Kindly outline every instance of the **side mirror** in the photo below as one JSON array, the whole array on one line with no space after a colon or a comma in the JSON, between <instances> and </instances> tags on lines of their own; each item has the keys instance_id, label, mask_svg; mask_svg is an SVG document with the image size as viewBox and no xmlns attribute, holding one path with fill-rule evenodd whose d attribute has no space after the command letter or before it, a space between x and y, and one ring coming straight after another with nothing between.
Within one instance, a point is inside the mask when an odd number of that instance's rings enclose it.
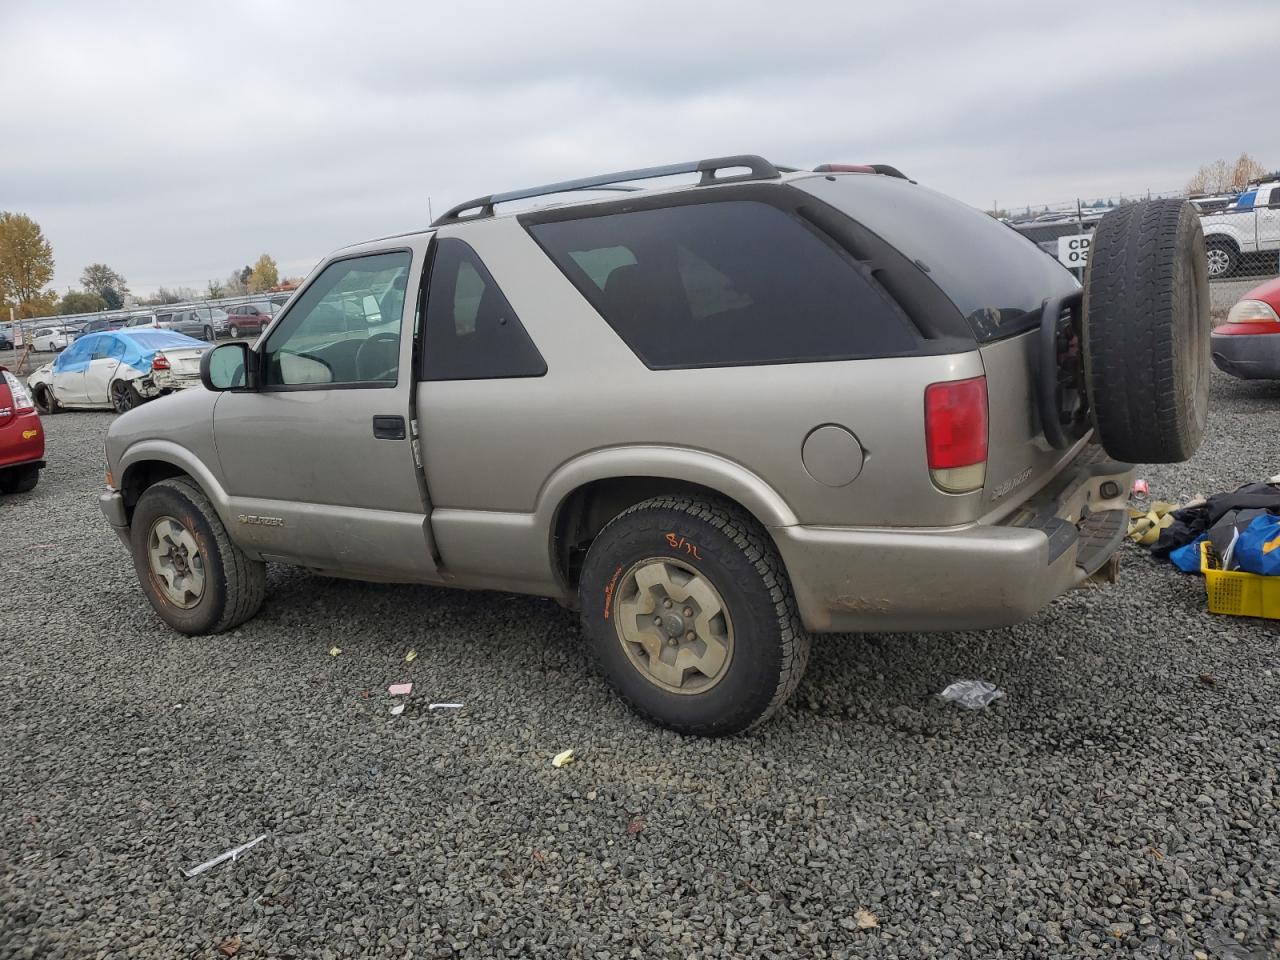
<instances>
[{"instance_id":1,"label":"side mirror","mask_svg":"<svg viewBox=\"0 0 1280 960\"><path fill-rule=\"evenodd\" d=\"M221 345L205 352L201 358L200 375L204 387L211 391L244 390L256 390L258 385L257 354L252 351L247 343L237 341Z\"/></svg>"}]
</instances>

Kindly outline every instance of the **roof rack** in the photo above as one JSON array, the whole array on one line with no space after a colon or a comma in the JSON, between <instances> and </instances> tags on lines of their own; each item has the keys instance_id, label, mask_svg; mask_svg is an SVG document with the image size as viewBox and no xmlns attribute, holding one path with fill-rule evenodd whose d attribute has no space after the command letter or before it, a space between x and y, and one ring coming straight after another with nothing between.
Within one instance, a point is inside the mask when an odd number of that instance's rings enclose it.
<instances>
[{"instance_id":1,"label":"roof rack","mask_svg":"<svg viewBox=\"0 0 1280 960\"><path fill-rule=\"evenodd\" d=\"M433 227L464 221L493 217L496 204L566 192L601 189L628 190L633 188L616 186L629 181L658 178L682 174L702 173L698 186L741 181L776 179L781 176L781 169L757 155L737 155L623 171L555 183L476 198L453 207L432 223ZM747 167L747 173L721 177L715 176L718 170ZM468 210L477 212L463 216Z\"/></svg>"}]
</instances>

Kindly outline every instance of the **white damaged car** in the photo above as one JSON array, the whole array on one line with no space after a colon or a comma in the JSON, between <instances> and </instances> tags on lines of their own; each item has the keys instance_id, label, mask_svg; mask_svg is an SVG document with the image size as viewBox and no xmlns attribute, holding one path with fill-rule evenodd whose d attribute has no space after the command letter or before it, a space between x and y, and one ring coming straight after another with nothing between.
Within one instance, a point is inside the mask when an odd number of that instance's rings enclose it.
<instances>
[{"instance_id":1,"label":"white damaged car","mask_svg":"<svg viewBox=\"0 0 1280 960\"><path fill-rule=\"evenodd\" d=\"M110 408L122 413L147 400L200 383L200 365L203 354L211 348L210 344L176 332L158 329L138 328L132 330L108 331L86 335L76 340L53 361L35 370L28 379L28 387L39 410L48 415L66 408Z\"/></svg>"}]
</instances>

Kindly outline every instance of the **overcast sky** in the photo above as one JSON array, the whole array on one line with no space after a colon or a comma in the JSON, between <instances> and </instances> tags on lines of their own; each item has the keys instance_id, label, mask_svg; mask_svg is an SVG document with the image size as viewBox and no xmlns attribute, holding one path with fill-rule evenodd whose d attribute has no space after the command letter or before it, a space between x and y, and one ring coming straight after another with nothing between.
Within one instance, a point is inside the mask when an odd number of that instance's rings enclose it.
<instances>
[{"instance_id":1,"label":"overcast sky","mask_svg":"<svg viewBox=\"0 0 1280 960\"><path fill-rule=\"evenodd\" d=\"M55 251L57 290L64 293L89 262L107 262L143 294L160 285L201 287L269 251L287 274L304 274L323 254L349 242L427 225L429 196L436 212L475 195L616 169L752 151L781 163L886 162L923 182L984 208L1181 187L1199 163L1248 151L1271 168L1280 167L1280 72L1269 68L1280 45L1278 0L1042 2L697 2L623 4L380 2L79 2L0 0L0 208L29 214L41 224Z\"/></svg>"}]
</instances>

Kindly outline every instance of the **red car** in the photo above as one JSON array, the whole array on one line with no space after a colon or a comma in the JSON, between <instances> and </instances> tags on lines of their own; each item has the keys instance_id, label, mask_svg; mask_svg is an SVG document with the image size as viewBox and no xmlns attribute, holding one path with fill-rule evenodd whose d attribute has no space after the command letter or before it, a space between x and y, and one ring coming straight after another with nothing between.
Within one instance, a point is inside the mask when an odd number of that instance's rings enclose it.
<instances>
[{"instance_id":1,"label":"red car","mask_svg":"<svg viewBox=\"0 0 1280 960\"><path fill-rule=\"evenodd\" d=\"M1212 358L1216 366L1224 372L1241 379L1280 379L1280 277L1251 289L1230 310L1225 324L1215 328L1211 335Z\"/></svg>"},{"instance_id":2,"label":"red car","mask_svg":"<svg viewBox=\"0 0 1280 960\"><path fill-rule=\"evenodd\" d=\"M271 322L278 307L265 302L257 304L246 304L228 308L226 322L228 333L231 338L237 338L247 333L257 335Z\"/></svg>"},{"instance_id":3,"label":"red car","mask_svg":"<svg viewBox=\"0 0 1280 960\"><path fill-rule=\"evenodd\" d=\"M32 399L24 384L6 368L0 366L0 493L18 493L30 491L37 485L40 470L45 464L43 459L45 446L44 432Z\"/></svg>"}]
</instances>

